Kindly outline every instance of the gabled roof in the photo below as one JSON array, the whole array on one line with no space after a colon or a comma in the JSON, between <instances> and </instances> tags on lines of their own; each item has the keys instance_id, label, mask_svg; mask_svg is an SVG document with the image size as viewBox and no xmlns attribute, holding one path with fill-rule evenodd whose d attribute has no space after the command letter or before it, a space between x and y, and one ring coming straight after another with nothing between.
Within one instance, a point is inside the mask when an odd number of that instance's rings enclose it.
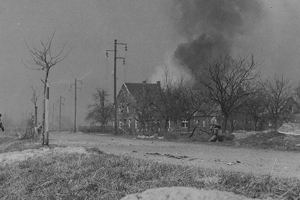
<instances>
[{"instance_id":1,"label":"gabled roof","mask_svg":"<svg viewBox=\"0 0 300 200\"><path fill-rule=\"evenodd\" d=\"M136 99L137 99L146 92L146 95L155 96L159 95L161 90L160 85L159 83L124 83L125 86L130 94Z\"/></svg>"}]
</instances>

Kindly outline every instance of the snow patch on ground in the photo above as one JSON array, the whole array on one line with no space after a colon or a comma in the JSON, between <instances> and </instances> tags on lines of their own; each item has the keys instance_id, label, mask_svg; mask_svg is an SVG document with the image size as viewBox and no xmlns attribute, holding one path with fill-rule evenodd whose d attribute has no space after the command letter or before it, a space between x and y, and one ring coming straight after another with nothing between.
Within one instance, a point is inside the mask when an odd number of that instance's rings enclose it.
<instances>
[{"instance_id":1,"label":"snow patch on ground","mask_svg":"<svg viewBox=\"0 0 300 200\"><path fill-rule=\"evenodd\" d=\"M26 160L30 158L34 158L51 154L56 154L71 153L88 154L88 153L85 148L81 147L57 147L50 149L50 148L30 149L22 151L9 152L0 154L0 165L10 164L12 163Z\"/></svg>"},{"instance_id":2,"label":"snow patch on ground","mask_svg":"<svg viewBox=\"0 0 300 200\"><path fill-rule=\"evenodd\" d=\"M284 123L278 130L278 132L283 134L290 135L300 136L300 124L296 123Z\"/></svg>"}]
</instances>

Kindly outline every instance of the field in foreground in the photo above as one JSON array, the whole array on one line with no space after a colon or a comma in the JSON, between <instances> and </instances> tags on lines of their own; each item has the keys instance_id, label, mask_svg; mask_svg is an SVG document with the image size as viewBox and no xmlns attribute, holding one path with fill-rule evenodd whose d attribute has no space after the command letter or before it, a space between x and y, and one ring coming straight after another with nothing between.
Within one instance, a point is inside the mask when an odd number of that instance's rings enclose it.
<instances>
[{"instance_id":1,"label":"field in foreground","mask_svg":"<svg viewBox=\"0 0 300 200\"><path fill-rule=\"evenodd\" d=\"M199 188L214 189L229 191L249 197L264 198L269 197L281 199L296 199L300 194L300 181L297 179L289 179L275 178L268 176L254 176L249 174L233 172L229 172L221 170L210 170L201 168L187 167L154 162L131 158L124 156L116 156L103 153L97 149L93 148L88 150L88 154L68 153L52 153L47 156L38 157L0 167L0 199L104 199L110 200L119 199L127 194L132 193L140 192L152 187L177 186L187 186Z\"/></svg>"},{"instance_id":2,"label":"field in foreground","mask_svg":"<svg viewBox=\"0 0 300 200\"><path fill-rule=\"evenodd\" d=\"M18 151L28 149L32 149L41 148L42 146L39 141L36 141L28 139L24 140L20 140L15 137L9 136L0 136L0 153L2 153L14 151Z\"/></svg>"}]
</instances>

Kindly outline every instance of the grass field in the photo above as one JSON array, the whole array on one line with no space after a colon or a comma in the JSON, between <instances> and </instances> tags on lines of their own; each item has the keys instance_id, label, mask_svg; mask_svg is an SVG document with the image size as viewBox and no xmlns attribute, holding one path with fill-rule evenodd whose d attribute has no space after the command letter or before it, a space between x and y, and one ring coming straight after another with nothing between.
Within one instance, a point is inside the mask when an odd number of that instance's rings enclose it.
<instances>
[{"instance_id":1,"label":"grass field","mask_svg":"<svg viewBox=\"0 0 300 200\"><path fill-rule=\"evenodd\" d=\"M300 181L295 179L282 179L265 176L256 177L250 174L236 173L219 170L215 171L207 169L178 166L158 163L142 160L105 154L97 149L89 149L90 154L51 154L47 157L40 157L0 167L0 199L101 199L110 200L119 199L127 194L132 193L140 192L152 187L177 186L187 186L199 188L214 189L229 191L249 197L263 198L270 197L281 199L296 199L300 194Z\"/></svg>"},{"instance_id":2,"label":"grass field","mask_svg":"<svg viewBox=\"0 0 300 200\"><path fill-rule=\"evenodd\" d=\"M32 149L41 148L42 146L39 141L27 139L25 140L20 140L15 137L4 136L0 136L0 153L2 153L14 151L19 151L27 149Z\"/></svg>"}]
</instances>

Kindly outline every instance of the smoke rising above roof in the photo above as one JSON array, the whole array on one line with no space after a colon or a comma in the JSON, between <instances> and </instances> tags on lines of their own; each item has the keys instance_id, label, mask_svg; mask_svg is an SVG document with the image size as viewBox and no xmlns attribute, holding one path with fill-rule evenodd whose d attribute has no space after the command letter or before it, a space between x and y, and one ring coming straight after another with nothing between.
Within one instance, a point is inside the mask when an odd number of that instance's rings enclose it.
<instances>
[{"instance_id":1,"label":"smoke rising above roof","mask_svg":"<svg viewBox=\"0 0 300 200\"><path fill-rule=\"evenodd\" d=\"M173 18L176 29L185 40L186 41L178 46L174 53L174 58L178 63L180 65L188 69L194 75L199 73L200 69L215 59L217 59L222 56L227 56L232 54L232 49L234 44L235 38L246 33L251 31L262 16L262 4L257 0L219 0L174 0Z\"/></svg>"}]
</instances>

